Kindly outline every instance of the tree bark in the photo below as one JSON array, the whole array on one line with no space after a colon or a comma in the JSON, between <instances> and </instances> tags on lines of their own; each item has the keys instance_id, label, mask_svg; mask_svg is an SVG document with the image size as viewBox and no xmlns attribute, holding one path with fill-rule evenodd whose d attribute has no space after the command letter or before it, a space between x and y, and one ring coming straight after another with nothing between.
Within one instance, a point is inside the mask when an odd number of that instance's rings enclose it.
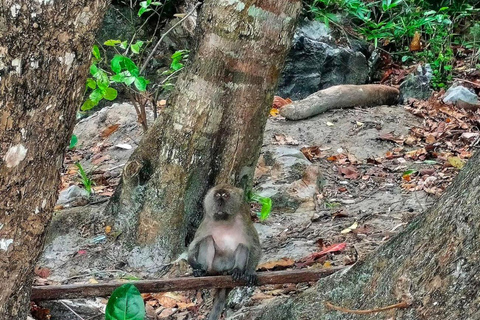
<instances>
[{"instance_id":1,"label":"tree bark","mask_svg":"<svg viewBox=\"0 0 480 320\"><path fill-rule=\"evenodd\" d=\"M480 319L480 276L480 153L476 152L474 156L459 174L443 196L434 206L411 222L405 230L375 252L364 261L358 263L347 272L342 272L321 280L317 283L316 287L293 300L286 301L267 308L259 318L265 320L304 319L386 319L407 320L430 319ZM401 302L407 302L411 307L364 315L358 315L329 310L325 305L327 301L336 306L351 309L372 309L389 306Z\"/></svg>"},{"instance_id":2,"label":"tree bark","mask_svg":"<svg viewBox=\"0 0 480 320\"><path fill-rule=\"evenodd\" d=\"M114 228L122 232L122 237L133 251L129 253L129 264L134 267L154 268L170 260L184 250L202 216L201 201L207 189L217 183L226 182L245 187L250 185L262 142L263 131L285 57L290 47L296 20L301 8L301 0L224 0L220 1L206 0L202 6L197 29L198 42L193 59L187 71L182 74L176 85L176 90L169 104L151 128L125 166L121 183L106 211L114 217Z\"/></svg>"},{"instance_id":3,"label":"tree bark","mask_svg":"<svg viewBox=\"0 0 480 320\"><path fill-rule=\"evenodd\" d=\"M2 0L0 11L0 241L0 319L25 319L28 311L34 265L42 249L45 229L50 219L57 196L57 191L64 151L74 126L77 106L81 103L90 61L90 52L96 30L100 23L107 5L108 0L74 0L52 1Z\"/></svg>"}]
</instances>

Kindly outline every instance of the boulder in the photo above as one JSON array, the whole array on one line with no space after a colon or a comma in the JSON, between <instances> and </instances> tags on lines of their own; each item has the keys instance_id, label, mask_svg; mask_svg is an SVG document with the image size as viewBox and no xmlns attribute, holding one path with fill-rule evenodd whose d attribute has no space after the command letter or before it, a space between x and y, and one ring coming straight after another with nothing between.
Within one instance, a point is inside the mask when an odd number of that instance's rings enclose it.
<instances>
[{"instance_id":1,"label":"boulder","mask_svg":"<svg viewBox=\"0 0 480 320\"><path fill-rule=\"evenodd\" d=\"M342 84L363 84L367 82L369 70L366 56L360 45L352 46L353 49L345 47L340 47L335 44L335 39L330 35L329 30L324 24L317 21L310 21L306 20L301 22L295 34L291 50L286 59L285 66L280 81L277 95L284 97L288 97L294 100L302 99L313 93L325 88L335 85Z\"/></svg>"}]
</instances>

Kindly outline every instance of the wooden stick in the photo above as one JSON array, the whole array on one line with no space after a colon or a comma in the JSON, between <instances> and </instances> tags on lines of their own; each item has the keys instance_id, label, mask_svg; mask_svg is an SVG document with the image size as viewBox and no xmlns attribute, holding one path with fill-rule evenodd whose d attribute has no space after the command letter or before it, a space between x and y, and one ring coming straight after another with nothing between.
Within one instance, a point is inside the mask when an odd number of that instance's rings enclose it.
<instances>
[{"instance_id":1,"label":"wooden stick","mask_svg":"<svg viewBox=\"0 0 480 320\"><path fill-rule=\"evenodd\" d=\"M399 303L383 307L372 309L359 310L349 309L334 305L329 302L325 302L326 307L334 310L346 313L359 314L368 314L381 312L397 308L405 308L410 307L408 303L403 301Z\"/></svg>"},{"instance_id":2,"label":"wooden stick","mask_svg":"<svg viewBox=\"0 0 480 320\"><path fill-rule=\"evenodd\" d=\"M39 301L44 300L69 299L88 297L104 297L108 296L118 287L126 283L131 283L135 285L141 293L147 293L190 290L218 288L231 288L244 285L242 282L234 282L231 276L210 276L206 277L184 277L168 279L131 281L102 283L96 284L82 284L39 286L34 286L32 289L31 300ZM314 282L322 278L332 274L339 270L343 269L343 267L337 267L321 270L298 270L290 271L258 272L258 285L277 284L309 282Z\"/></svg>"}]
</instances>

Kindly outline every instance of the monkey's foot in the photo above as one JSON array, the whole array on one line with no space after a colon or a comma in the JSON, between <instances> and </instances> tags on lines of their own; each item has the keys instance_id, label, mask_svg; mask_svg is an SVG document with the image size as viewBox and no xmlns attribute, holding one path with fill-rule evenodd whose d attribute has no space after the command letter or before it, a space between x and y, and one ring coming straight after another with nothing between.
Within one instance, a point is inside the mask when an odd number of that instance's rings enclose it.
<instances>
[{"instance_id":1,"label":"monkey's foot","mask_svg":"<svg viewBox=\"0 0 480 320\"><path fill-rule=\"evenodd\" d=\"M196 277L200 277L205 276L207 275L207 271L202 269L193 269L193 275Z\"/></svg>"},{"instance_id":2,"label":"monkey's foot","mask_svg":"<svg viewBox=\"0 0 480 320\"><path fill-rule=\"evenodd\" d=\"M243 273L239 268L235 268L231 271L232 279L235 281L239 281L243 279Z\"/></svg>"},{"instance_id":3,"label":"monkey's foot","mask_svg":"<svg viewBox=\"0 0 480 320\"><path fill-rule=\"evenodd\" d=\"M258 285L258 278L256 274L245 274L243 275L243 279L247 284L249 286L253 286Z\"/></svg>"}]
</instances>

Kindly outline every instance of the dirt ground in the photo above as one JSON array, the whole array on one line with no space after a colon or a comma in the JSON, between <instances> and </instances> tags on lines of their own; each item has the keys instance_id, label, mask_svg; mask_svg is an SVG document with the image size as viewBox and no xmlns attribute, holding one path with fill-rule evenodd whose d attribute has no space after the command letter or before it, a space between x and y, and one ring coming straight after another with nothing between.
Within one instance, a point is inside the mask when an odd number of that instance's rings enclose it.
<instances>
[{"instance_id":1,"label":"dirt ground","mask_svg":"<svg viewBox=\"0 0 480 320\"><path fill-rule=\"evenodd\" d=\"M414 115L403 106L382 106L378 107L335 110L309 119L292 122L274 116L268 120L254 188L261 194L273 194L284 199L291 197L292 201L279 202L265 222L255 222L261 238L263 254L261 264L263 269L273 270L299 268L314 268L352 265L358 260L367 259L368 254L402 230L411 219L429 207L455 174L456 167L442 165L418 152L423 142L405 143L413 127L425 127L425 119ZM103 241L107 226L97 223L97 219L120 177L122 166L141 139L142 130L136 119L133 107L126 104L116 104L77 124L75 133L80 141L75 151L68 152L62 188L78 183L74 162L79 160L96 182L96 196L87 205L59 206L50 229L45 250L38 265L39 269L48 270L47 274L37 272L37 284L105 281L134 276L141 278L153 277L146 269L140 272L118 263L115 258L106 255L108 244ZM208 311L210 303L209 293L179 292L146 297L148 315L168 319L202 319ZM244 308L259 308L262 302L284 295L292 295L306 288L306 284L237 289L231 294L227 319L242 319ZM63 301L88 319L101 319L105 299L84 299L80 301ZM45 302L40 305L51 309L52 319L79 319L69 310L56 302ZM88 251L100 256L105 255L104 263L89 264L88 260L80 258ZM170 274L187 273L185 262L174 264ZM311 256L334 245L341 245L341 249L329 254Z\"/></svg>"}]
</instances>

